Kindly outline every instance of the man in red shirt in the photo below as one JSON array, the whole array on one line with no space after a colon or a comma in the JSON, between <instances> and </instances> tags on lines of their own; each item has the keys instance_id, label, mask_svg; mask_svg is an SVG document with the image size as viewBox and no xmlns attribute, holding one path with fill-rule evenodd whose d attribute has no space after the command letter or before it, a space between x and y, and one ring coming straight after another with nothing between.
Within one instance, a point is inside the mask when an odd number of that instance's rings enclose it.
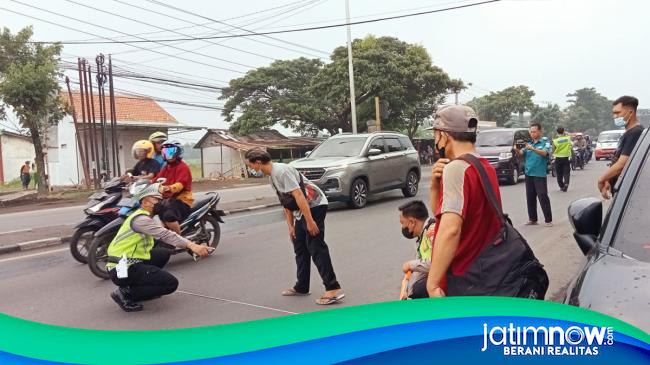
<instances>
[{"instance_id":1,"label":"man in red shirt","mask_svg":"<svg viewBox=\"0 0 650 365\"><path fill-rule=\"evenodd\" d=\"M160 178L165 178L166 180L162 185L162 194L164 199L155 207L154 213L159 216L167 228L180 235L180 223L188 217L191 212L191 208L194 201L192 191L192 176L190 168L182 159L183 149L180 142L168 141L163 144L162 153L166 163L155 178L154 176L153 182Z\"/></svg>"},{"instance_id":2,"label":"man in red shirt","mask_svg":"<svg viewBox=\"0 0 650 365\"><path fill-rule=\"evenodd\" d=\"M441 297L447 295L441 284L452 276L463 276L487 244L492 242L501 229L501 221L490 204L483 190L479 172L467 162L458 158L466 154L472 154L478 157L488 174L490 181L496 190L498 204L501 200L496 172L487 160L479 156L475 149L478 118L471 108L461 105L453 105L440 108L437 112L433 127L435 144L441 158L434 164L430 198L430 204L437 222L431 265L427 282L427 291L430 297Z\"/></svg>"}]
</instances>

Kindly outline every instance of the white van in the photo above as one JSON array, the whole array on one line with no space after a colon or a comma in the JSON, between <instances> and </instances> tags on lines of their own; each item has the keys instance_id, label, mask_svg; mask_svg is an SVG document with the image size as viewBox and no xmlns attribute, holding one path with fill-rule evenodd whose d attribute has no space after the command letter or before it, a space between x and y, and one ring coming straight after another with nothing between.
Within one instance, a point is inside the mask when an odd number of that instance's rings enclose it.
<instances>
[{"instance_id":1,"label":"white van","mask_svg":"<svg viewBox=\"0 0 650 365\"><path fill-rule=\"evenodd\" d=\"M619 141L623 134L624 134L625 130L607 130L609 131L604 131L599 134L598 138L594 152L595 158L598 162L601 159L611 159L613 156L618 146Z\"/></svg>"}]
</instances>

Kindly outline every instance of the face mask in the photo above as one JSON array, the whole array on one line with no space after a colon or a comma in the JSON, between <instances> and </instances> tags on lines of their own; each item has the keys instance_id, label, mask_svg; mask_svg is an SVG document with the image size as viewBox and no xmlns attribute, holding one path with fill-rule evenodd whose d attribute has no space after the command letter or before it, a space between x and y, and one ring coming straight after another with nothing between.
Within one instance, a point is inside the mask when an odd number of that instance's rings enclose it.
<instances>
[{"instance_id":1,"label":"face mask","mask_svg":"<svg viewBox=\"0 0 650 365\"><path fill-rule=\"evenodd\" d=\"M438 145L439 141L439 140L437 140L435 146L438 151L439 157L441 158L445 158L445 151L446 145L445 147L441 147ZM440 136L442 139L442 134Z\"/></svg>"},{"instance_id":2,"label":"face mask","mask_svg":"<svg viewBox=\"0 0 650 365\"><path fill-rule=\"evenodd\" d=\"M409 231L408 227L403 227L402 229L402 233L405 238L408 239L413 239L414 237L414 236L413 232Z\"/></svg>"},{"instance_id":3,"label":"face mask","mask_svg":"<svg viewBox=\"0 0 650 365\"><path fill-rule=\"evenodd\" d=\"M614 119L614 124L618 127L624 127L626 124L625 118L623 117L619 117Z\"/></svg>"}]
</instances>

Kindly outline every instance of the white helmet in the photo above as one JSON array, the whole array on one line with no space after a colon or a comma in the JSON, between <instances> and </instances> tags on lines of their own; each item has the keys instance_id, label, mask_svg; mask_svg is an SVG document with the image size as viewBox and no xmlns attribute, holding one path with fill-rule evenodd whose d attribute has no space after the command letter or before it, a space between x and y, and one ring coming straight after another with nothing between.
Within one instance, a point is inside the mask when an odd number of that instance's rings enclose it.
<instances>
[{"instance_id":1,"label":"white helmet","mask_svg":"<svg viewBox=\"0 0 650 365\"><path fill-rule=\"evenodd\" d=\"M133 198L139 201L148 196L153 196L162 199L162 195L160 191L160 183L148 184L136 184L138 183L132 185L131 191Z\"/></svg>"}]
</instances>

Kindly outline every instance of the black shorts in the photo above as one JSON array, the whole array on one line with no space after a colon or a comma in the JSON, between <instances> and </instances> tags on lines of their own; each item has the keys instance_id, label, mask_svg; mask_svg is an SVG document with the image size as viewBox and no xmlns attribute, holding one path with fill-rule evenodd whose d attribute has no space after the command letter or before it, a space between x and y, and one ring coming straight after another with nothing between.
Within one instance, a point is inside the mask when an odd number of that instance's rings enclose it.
<instances>
[{"instance_id":1,"label":"black shorts","mask_svg":"<svg viewBox=\"0 0 650 365\"><path fill-rule=\"evenodd\" d=\"M190 215L191 211L191 207L190 207L176 198L163 199L159 204L157 204L154 210L155 215L158 215L163 222L182 222Z\"/></svg>"}]
</instances>

